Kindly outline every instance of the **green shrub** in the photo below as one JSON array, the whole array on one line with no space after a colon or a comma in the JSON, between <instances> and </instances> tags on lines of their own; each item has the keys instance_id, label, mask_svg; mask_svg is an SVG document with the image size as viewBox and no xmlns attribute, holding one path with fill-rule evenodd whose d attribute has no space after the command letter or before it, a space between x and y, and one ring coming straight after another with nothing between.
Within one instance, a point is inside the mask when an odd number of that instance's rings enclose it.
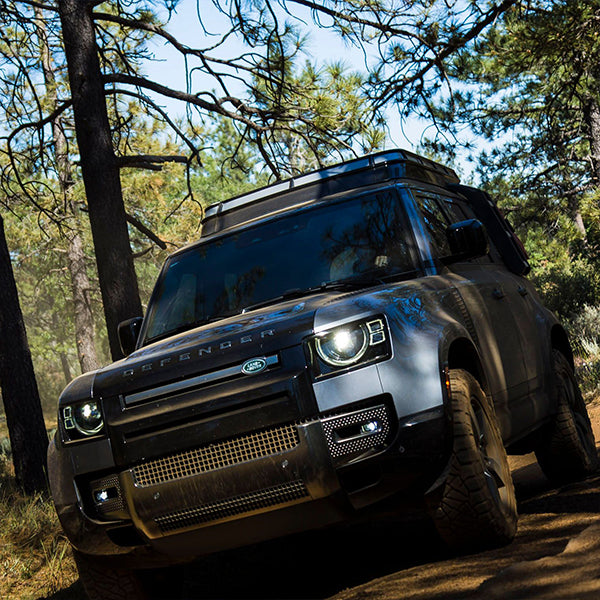
<instances>
[{"instance_id":1,"label":"green shrub","mask_svg":"<svg viewBox=\"0 0 600 600\"><path fill-rule=\"evenodd\" d=\"M546 306L558 315L560 319L572 321L582 314L586 305L592 306L600 294L600 276L596 267L584 259L578 258L567 264L553 263L549 262L536 268L532 274L532 278Z\"/></svg>"},{"instance_id":2,"label":"green shrub","mask_svg":"<svg viewBox=\"0 0 600 600\"><path fill-rule=\"evenodd\" d=\"M577 371L582 389L586 397L596 397L600 392L600 305L593 305L585 304L581 310L566 323L570 335L571 343L574 352Z\"/></svg>"}]
</instances>

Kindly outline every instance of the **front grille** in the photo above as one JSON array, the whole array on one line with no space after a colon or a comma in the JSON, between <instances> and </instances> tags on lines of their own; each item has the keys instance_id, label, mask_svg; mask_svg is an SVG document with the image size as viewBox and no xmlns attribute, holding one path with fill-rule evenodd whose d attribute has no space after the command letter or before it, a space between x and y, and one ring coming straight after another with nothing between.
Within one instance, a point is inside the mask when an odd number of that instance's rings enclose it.
<instances>
[{"instance_id":1,"label":"front grille","mask_svg":"<svg viewBox=\"0 0 600 600\"><path fill-rule=\"evenodd\" d=\"M195 475L253 460L290 450L300 443L296 426L288 425L242 436L143 463L134 467L133 472L137 485L142 487L154 485Z\"/></svg>"},{"instance_id":2,"label":"front grille","mask_svg":"<svg viewBox=\"0 0 600 600\"><path fill-rule=\"evenodd\" d=\"M294 481L287 483L237 496L220 501L203 505L193 508L166 514L155 518L155 522L163 533L194 526L209 522L231 518L248 512L265 509L279 505L296 502L309 496L307 489L302 481Z\"/></svg>"}]
</instances>

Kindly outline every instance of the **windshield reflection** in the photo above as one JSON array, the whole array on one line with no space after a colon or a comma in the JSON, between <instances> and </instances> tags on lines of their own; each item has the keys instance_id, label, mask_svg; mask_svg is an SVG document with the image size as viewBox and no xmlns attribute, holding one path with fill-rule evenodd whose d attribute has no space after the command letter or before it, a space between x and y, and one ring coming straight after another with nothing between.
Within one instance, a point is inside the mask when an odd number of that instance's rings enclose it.
<instances>
[{"instance_id":1,"label":"windshield reflection","mask_svg":"<svg viewBox=\"0 0 600 600\"><path fill-rule=\"evenodd\" d=\"M248 307L263 305L272 299L276 300L289 294L301 295L335 282L355 279L367 283L382 275L401 274L415 269L400 200L393 189L296 211L283 216L195 246L170 258L158 283L148 310L146 342L222 317L238 313Z\"/></svg>"}]
</instances>

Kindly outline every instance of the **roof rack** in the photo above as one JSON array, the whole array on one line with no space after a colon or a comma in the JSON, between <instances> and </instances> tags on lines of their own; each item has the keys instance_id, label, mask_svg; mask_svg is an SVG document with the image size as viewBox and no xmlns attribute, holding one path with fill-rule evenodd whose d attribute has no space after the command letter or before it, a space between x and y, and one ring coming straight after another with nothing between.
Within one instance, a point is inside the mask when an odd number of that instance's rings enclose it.
<instances>
[{"instance_id":1,"label":"roof rack","mask_svg":"<svg viewBox=\"0 0 600 600\"><path fill-rule=\"evenodd\" d=\"M376 153L327 167L305 174L290 178L210 206L206 210L203 222L203 234L213 233L246 220L250 205L261 204L264 215L272 212L274 207L272 202L262 202L266 200L292 195L295 200L292 205L354 188L366 186L401 177L415 179L444 186L453 183L458 183L459 179L453 170L438 163L405 150L396 149ZM241 219L228 218L223 221L224 214L239 210ZM284 202L276 208L284 208L289 202ZM256 210L250 211L256 215Z\"/></svg>"}]
</instances>

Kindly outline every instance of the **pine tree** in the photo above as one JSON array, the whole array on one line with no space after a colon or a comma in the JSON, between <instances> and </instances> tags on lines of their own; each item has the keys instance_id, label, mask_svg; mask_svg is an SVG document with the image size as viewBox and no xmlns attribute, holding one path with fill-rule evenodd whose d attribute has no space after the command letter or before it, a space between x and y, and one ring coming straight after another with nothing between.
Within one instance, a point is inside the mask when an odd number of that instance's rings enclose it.
<instances>
[{"instance_id":1,"label":"pine tree","mask_svg":"<svg viewBox=\"0 0 600 600\"><path fill-rule=\"evenodd\" d=\"M9 251L4 233L4 222L0 215L0 307L0 385L10 436L16 481L27 494L44 490L46 486L45 470L44 466L48 442L30 353L11 262Z\"/></svg>"}]
</instances>

